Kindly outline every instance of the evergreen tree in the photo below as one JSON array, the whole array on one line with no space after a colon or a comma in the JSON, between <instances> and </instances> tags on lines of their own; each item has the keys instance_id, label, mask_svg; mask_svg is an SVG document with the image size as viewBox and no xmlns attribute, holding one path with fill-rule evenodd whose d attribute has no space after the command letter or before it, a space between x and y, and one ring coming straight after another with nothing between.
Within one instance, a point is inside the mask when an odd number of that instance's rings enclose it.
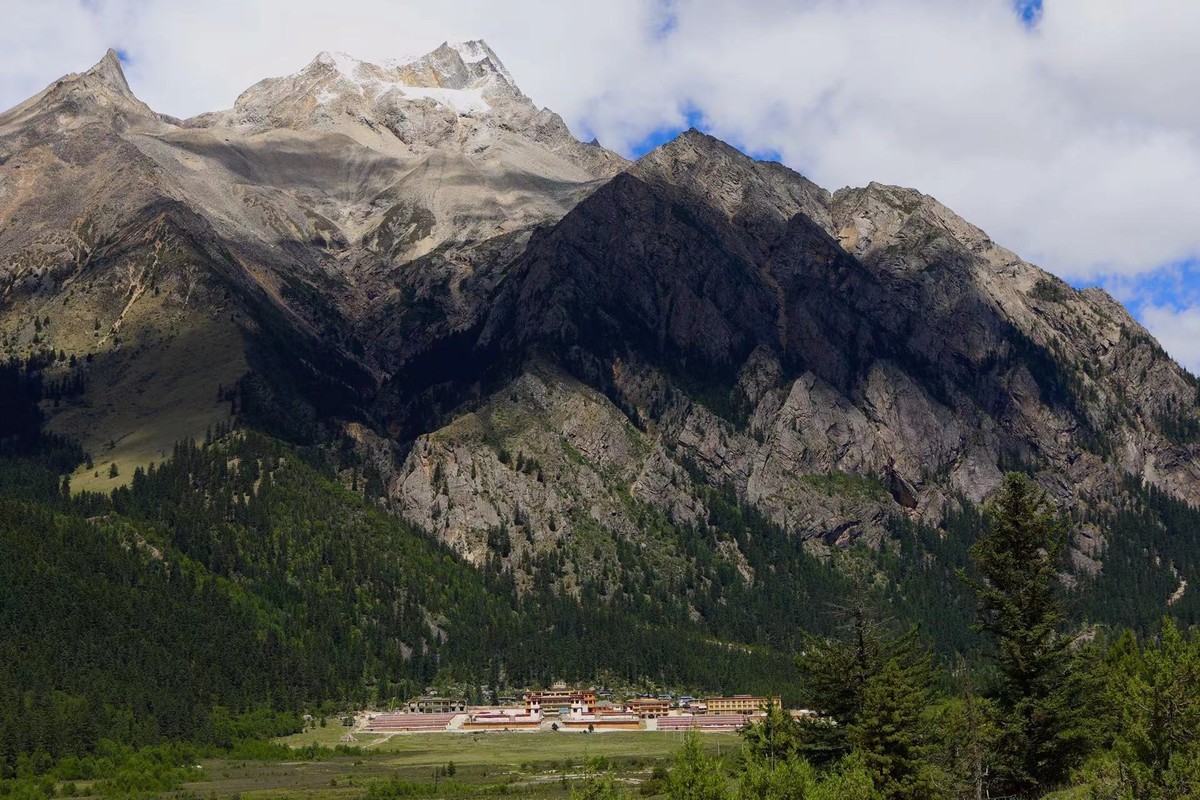
<instances>
[{"instance_id":1,"label":"evergreen tree","mask_svg":"<svg viewBox=\"0 0 1200 800\"><path fill-rule=\"evenodd\" d=\"M996 698L1000 711L997 768L1003 791L1023 797L1040 797L1043 791L1061 783L1089 746L1079 682L1072 678L1069 640L1058 634L1063 617L1057 577L1067 540L1067 529L1042 492L1022 473L1010 473L989 509L989 530L971 549L972 560L982 580L969 580L978 595L978 627L995 639L1000 680Z\"/></svg>"},{"instance_id":2,"label":"evergreen tree","mask_svg":"<svg viewBox=\"0 0 1200 800\"><path fill-rule=\"evenodd\" d=\"M686 735L682 748L676 753L667 781L668 797L672 800L723 800L728 797L727 781L720 762L715 758L704 753L699 734L690 730Z\"/></svg>"},{"instance_id":3,"label":"evergreen tree","mask_svg":"<svg viewBox=\"0 0 1200 800\"><path fill-rule=\"evenodd\" d=\"M927 660L912 666L903 666L894 658L889 658L878 673L868 680L864 689L862 708L849 733L855 749L861 756L880 794L889 800L927 800L937 796L930 756L932 751L930 732L925 716L929 701L927 685L930 677Z\"/></svg>"},{"instance_id":4,"label":"evergreen tree","mask_svg":"<svg viewBox=\"0 0 1200 800\"><path fill-rule=\"evenodd\" d=\"M802 747L802 734L798 724L787 711L772 705L764 718L759 721L748 723L741 732L747 758L754 761L761 761L773 766L800 754Z\"/></svg>"},{"instance_id":5,"label":"evergreen tree","mask_svg":"<svg viewBox=\"0 0 1200 800\"><path fill-rule=\"evenodd\" d=\"M881 800L881 796L875 788L873 781L861 758L853 754L840 762L836 769L826 774L821 782L806 795L806 800Z\"/></svg>"},{"instance_id":6,"label":"evergreen tree","mask_svg":"<svg viewBox=\"0 0 1200 800\"><path fill-rule=\"evenodd\" d=\"M940 754L940 771L945 779L946 793L955 797L983 800L990 792L996 737L996 708L987 698L980 696L965 662L960 660L955 670L960 694L942 703L935 711L937 720L935 728L941 741Z\"/></svg>"},{"instance_id":7,"label":"evergreen tree","mask_svg":"<svg viewBox=\"0 0 1200 800\"><path fill-rule=\"evenodd\" d=\"M847 754L851 747L850 732L863 715L870 683L880 675L889 661L894 661L910 683L916 685L929 680L930 657L919 645L915 628L898 635L874 613L864 591L857 591L847 608L842 610L843 625L841 635L835 638L808 636L797 662L802 681L802 701L806 707L820 713L823 718L801 723L804 755L821 762L835 760Z\"/></svg>"},{"instance_id":8,"label":"evergreen tree","mask_svg":"<svg viewBox=\"0 0 1200 800\"><path fill-rule=\"evenodd\" d=\"M773 763L758 756L749 757L743 767L737 789L736 800L809 800L818 781L816 770L807 762L794 755Z\"/></svg>"},{"instance_id":9,"label":"evergreen tree","mask_svg":"<svg viewBox=\"0 0 1200 800\"><path fill-rule=\"evenodd\" d=\"M1183 800L1200 796L1200 639L1188 640L1168 617L1157 643L1140 650L1131 635L1118 642L1110 651L1108 700L1119 712L1113 749L1087 770L1091 791L1095 797L1116 797L1134 800Z\"/></svg>"}]
</instances>

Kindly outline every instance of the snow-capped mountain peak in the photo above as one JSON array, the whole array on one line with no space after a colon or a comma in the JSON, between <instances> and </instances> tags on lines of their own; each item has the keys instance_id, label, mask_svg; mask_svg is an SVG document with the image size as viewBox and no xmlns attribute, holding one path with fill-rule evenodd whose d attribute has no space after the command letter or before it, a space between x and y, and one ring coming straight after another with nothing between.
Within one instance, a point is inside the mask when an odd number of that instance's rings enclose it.
<instances>
[{"instance_id":1,"label":"snow-capped mountain peak","mask_svg":"<svg viewBox=\"0 0 1200 800\"><path fill-rule=\"evenodd\" d=\"M441 48L428 56L390 60L375 64L363 61L344 53L321 52L300 75L313 72L319 87L315 94L318 103L323 105L341 99L347 91L372 100L390 92L406 100L430 100L461 115L480 114L490 111L492 106L484 99L484 92L516 94L511 77L480 41L454 45L442 45L458 56L448 58Z\"/></svg>"},{"instance_id":2,"label":"snow-capped mountain peak","mask_svg":"<svg viewBox=\"0 0 1200 800\"><path fill-rule=\"evenodd\" d=\"M478 117L495 113L499 109L527 111L531 103L517 87L511 74L482 39L456 43L447 42L425 55L390 59L374 63L341 52L323 51L296 74L263 80L243 93L230 111L204 116L193 121L201 126L215 123L257 127L264 121L287 127L326 127L337 124L335 117L344 112L358 118L393 118L396 111L416 104L449 111L459 117Z\"/></svg>"},{"instance_id":3,"label":"snow-capped mountain peak","mask_svg":"<svg viewBox=\"0 0 1200 800\"><path fill-rule=\"evenodd\" d=\"M459 54L464 63L476 65L485 65L485 69L493 71L507 81L515 89L516 84L514 79L494 52L483 40L472 40L464 42L444 44Z\"/></svg>"},{"instance_id":4,"label":"snow-capped mountain peak","mask_svg":"<svg viewBox=\"0 0 1200 800\"><path fill-rule=\"evenodd\" d=\"M310 65L331 68L347 78L353 78L359 67L362 66L363 62L343 52L337 52L321 51Z\"/></svg>"},{"instance_id":5,"label":"snow-capped mountain peak","mask_svg":"<svg viewBox=\"0 0 1200 800\"><path fill-rule=\"evenodd\" d=\"M565 171L574 180L584 181L611 174L625 165L623 159L599 147L584 145L575 139L559 115L537 106L517 87L510 72L483 40L444 43L425 55L373 62L335 51L322 51L296 74L262 80L241 94L231 109L200 115L183 123L187 128L223 128L242 136L279 135L284 131L310 136L341 135L379 153L402 159L434 152L479 159L494 157L521 160L531 170ZM550 168L541 163L548 158L555 163Z\"/></svg>"},{"instance_id":6,"label":"snow-capped mountain peak","mask_svg":"<svg viewBox=\"0 0 1200 800\"><path fill-rule=\"evenodd\" d=\"M510 94L521 95L512 76L483 40L454 43L447 42L425 55L394 58L374 63L362 60L346 53L323 51L301 72L289 77L295 79L311 74L334 77L364 92L375 94L393 87L448 90L501 90ZM477 103L467 103L470 108L477 111Z\"/></svg>"},{"instance_id":7,"label":"snow-capped mountain peak","mask_svg":"<svg viewBox=\"0 0 1200 800\"><path fill-rule=\"evenodd\" d=\"M411 120L446 114L460 118L476 118L493 113L497 106L529 105L529 101L515 86L510 75L484 42L468 42L453 45L446 43L424 56L399 58L373 63L342 52L323 51L295 74L262 80L239 95L232 109L202 115L189 121L192 127L222 126L254 131L278 128L340 130L359 140L385 129L411 128ZM367 132L357 130L365 124Z\"/></svg>"}]
</instances>

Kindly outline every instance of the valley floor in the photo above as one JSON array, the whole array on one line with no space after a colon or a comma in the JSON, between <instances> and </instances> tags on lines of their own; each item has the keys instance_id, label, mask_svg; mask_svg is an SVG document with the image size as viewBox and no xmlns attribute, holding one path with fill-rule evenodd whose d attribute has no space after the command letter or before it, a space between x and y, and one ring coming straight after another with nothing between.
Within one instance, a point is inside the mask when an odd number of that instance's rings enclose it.
<instances>
[{"instance_id":1,"label":"valley floor","mask_svg":"<svg viewBox=\"0 0 1200 800\"><path fill-rule=\"evenodd\" d=\"M428 796L452 798L498 795L547 798L567 797L572 785L599 771L606 771L634 789L651 780L656 766L666 767L682 740L679 733L625 732L590 735L543 733L408 734L389 737L360 736L354 753L318 760L301 760L302 748L315 743L329 747L336 745L347 729L338 724L279 740L298 749L296 762L213 760L200 764L204 778L181 788L174 796L216 798L334 798ZM738 735L730 733L703 734L704 747L715 755L733 755L741 745Z\"/></svg>"}]
</instances>

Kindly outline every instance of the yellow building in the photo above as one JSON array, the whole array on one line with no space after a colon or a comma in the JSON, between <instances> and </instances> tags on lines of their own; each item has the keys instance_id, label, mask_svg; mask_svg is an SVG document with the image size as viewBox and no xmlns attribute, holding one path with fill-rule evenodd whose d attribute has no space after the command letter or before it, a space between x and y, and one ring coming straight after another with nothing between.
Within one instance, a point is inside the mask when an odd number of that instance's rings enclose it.
<instances>
[{"instance_id":1,"label":"yellow building","mask_svg":"<svg viewBox=\"0 0 1200 800\"><path fill-rule=\"evenodd\" d=\"M642 719L654 719L668 714L670 709L670 701L657 698L634 698L627 701L625 705L628 710Z\"/></svg>"},{"instance_id":2,"label":"yellow building","mask_svg":"<svg viewBox=\"0 0 1200 800\"><path fill-rule=\"evenodd\" d=\"M731 697L711 697L703 701L706 708L706 713L711 715L722 714L739 714L746 715L766 712L771 707L782 709L782 704L780 696L767 697L747 695L735 695Z\"/></svg>"}]
</instances>

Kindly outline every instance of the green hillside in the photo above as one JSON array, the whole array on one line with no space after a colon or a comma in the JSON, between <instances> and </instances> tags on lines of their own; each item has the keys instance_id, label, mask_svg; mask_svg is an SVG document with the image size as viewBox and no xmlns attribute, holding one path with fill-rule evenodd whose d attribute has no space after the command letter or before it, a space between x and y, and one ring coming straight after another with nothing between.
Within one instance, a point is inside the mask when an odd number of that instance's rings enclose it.
<instances>
[{"instance_id":1,"label":"green hillside","mask_svg":"<svg viewBox=\"0 0 1200 800\"><path fill-rule=\"evenodd\" d=\"M300 714L398 702L434 684L498 691L560 680L687 688L695 691L781 693L789 703L813 699L793 659L810 634L837 635L846 602L866 602L879 617L915 629L945 665L964 655L973 667L988 650L973 628L974 600L959 571L970 568L969 547L988 530L988 518L964 500L938 529L893 518L891 540L879 551L850 549L819 558L725 489L704 489L708 519L683 526L646 507L640 511L654 554L617 543L618 571L563 591L571 551L550 549L532 567L539 580L521 590L498 558L478 570L365 495L366 482L343 485L346 451L331 445L298 446L244 427L219 427L205 443L179 442L165 462L135 471L127 485L107 494L73 491L61 476L82 457L78 446L43 431L37 363L5 366L7 424L0 446L0 678L0 777L31 775L74 756L126 763L132 752L112 749L184 742L219 747L299 730ZM1063 593L1069 629L1100 623L1146 631L1156 626L1165 584L1156 565L1164 560L1189 572L1195 559L1199 511L1130 483L1129 502L1075 523L1107 525L1123 544L1104 573ZM721 556L723 541L735 542L751 570L750 578ZM1184 591L1168 609L1187 625L1196 600ZM661 579L655 569L666 554L682 563L682 578Z\"/></svg>"}]
</instances>

